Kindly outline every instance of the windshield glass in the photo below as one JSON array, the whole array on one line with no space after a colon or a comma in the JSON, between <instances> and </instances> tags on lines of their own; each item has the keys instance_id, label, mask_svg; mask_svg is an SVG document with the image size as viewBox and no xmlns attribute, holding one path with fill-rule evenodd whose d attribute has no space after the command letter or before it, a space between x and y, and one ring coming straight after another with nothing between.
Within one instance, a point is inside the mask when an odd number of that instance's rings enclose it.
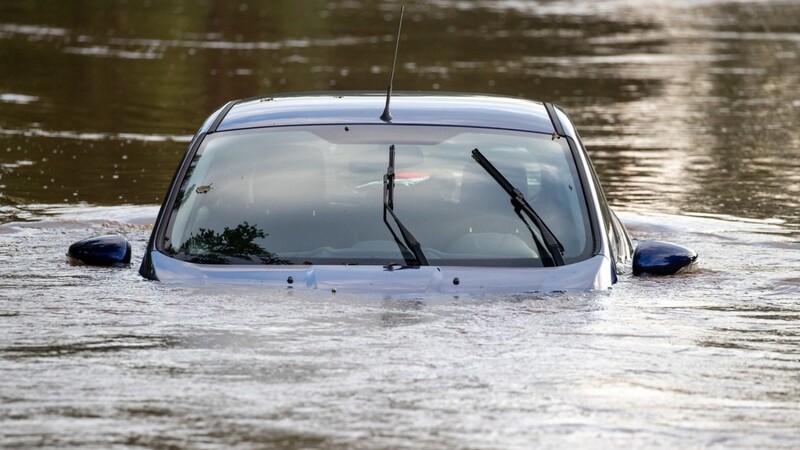
<instances>
[{"instance_id":1,"label":"windshield glass","mask_svg":"<svg viewBox=\"0 0 800 450\"><path fill-rule=\"evenodd\" d=\"M582 189L566 139L553 140L550 135L487 129L454 127L385 125L353 125L266 128L207 135L184 178L159 249L174 257L199 264L404 264L409 251L384 220L383 185L389 162L389 146L395 145L393 211L419 243L425 256L431 265L516 266L543 266L536 238L512 205L509 196L470 155L477 147L524 196L563 245L566 264L586 259L592 255L593 240Z\"/></svg>"}]
</instances>

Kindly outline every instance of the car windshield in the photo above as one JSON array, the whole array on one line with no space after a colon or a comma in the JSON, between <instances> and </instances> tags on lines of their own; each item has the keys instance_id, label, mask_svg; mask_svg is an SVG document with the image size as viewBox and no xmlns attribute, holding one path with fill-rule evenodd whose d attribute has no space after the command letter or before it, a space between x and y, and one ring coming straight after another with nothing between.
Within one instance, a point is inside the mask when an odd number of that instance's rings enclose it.
<instances>
[{"instance_id":1,"label":"car windshield","mask_svg":"<svg viewBox=\"0 0 800 450\"><path fill-rule=\"evenodd\" d=\"M389 163L389 147L395 146L393 213L416 239L429 265L537 267L549 259L540 248L541 233L516 211L507 192L470 156L475 147L521 192L564 247L564 261L568 264L590 258L594 242L583 191L566 139L553 140L551 135L491 129L435 126L385 125L275 127L216 133L206 136L185 174L159 248L175 258L202 264L305 264L406 265L410 253L394 222L384 220L384 181Z\"/></svg>"}]
</instances>

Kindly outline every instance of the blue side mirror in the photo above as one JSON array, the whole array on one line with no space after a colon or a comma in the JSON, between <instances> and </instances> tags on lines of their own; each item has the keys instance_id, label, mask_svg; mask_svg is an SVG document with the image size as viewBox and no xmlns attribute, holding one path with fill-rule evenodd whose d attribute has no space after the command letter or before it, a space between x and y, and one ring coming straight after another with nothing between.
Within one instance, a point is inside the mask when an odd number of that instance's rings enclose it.
<instances>
[{"instance_id":1,"label":"blue side mirror","mask_svg":"<svg viewBox=\"0 0 800 450\"><path fill-rule=\"evenodd\" d=\"M654 275L672 275L685 268L689 268L695 264L698 256L694 250L671 243L658 241L643 241L638 244L633 256L633 275L637 276L645 274Z\"/></svg>"},{"instance_id":2,"label":"blue side mirror","mask_svg":"<svg viewBox=\"0 0 800 450\"><path fill-rule=\"evenodd\" d=\"M128 265L131 260L131 245L123 236L115 235L108 235L85 239L74 243L69 248L67 256L88 265L95 266L111 266Z\"/></svg>"}]
</instances>

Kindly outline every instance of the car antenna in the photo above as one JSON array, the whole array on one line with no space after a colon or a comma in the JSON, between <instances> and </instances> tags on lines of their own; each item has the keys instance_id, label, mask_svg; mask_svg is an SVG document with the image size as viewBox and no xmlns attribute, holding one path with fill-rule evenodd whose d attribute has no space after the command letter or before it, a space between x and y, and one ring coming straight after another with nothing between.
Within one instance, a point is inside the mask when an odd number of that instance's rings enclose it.
<instances>
[{"instance_id":1,"label":"car antenna","mask_svg":"<svg viewBox=\"0 0 800 450\"><path fill-rule=\"evenodd\" d=\"M390 102L392 91L392 86L396 63L399 46L400 36L402 27L402 23L404 10L404 6L401 6L401 10L396 41L396 45L395 49L394 56L390 78L390 81L387 90L385 107L381 116L380 115L380 119L385 122L391 122L392 118L390 111Z\"/></svg>"}]
</instances>

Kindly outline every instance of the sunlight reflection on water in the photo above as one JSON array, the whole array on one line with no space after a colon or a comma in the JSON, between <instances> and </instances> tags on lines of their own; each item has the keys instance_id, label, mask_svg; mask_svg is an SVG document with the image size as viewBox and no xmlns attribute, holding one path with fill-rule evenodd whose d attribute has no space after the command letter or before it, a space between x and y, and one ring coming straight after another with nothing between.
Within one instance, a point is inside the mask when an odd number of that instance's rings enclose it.
<instances>
[{"instance_id":1,"label":"sunlight reflection on water","mask_svg":"<svg viewBox=\"0 0 800 450\"><path fill-rule=\"evenodd\" d=\"M315 446L528 448L531 442L557 446L586 444L684 447L700 445L779 447L793 440L800 415L796 402L800 311L796 278L797 249L779 223L625 212L623 218L635 237L675 240L697 248L702 257L699 272L671 278L635 278L626 274L611 291L548 296L448 297L398 300L297 290L168 286L142 280L135 271L148 237L154 207L47 208L55 212L45 221L0 225L0 259L6 269L0 276L0 367L4 400L0 420L14 428L5 434L8 444L27 446L45 437L51 445L109 445L136 442L151 445L256 445L278 441L289 447ZM72 239L110 232L123 232L133 241L135 260L132 269L99 269L67 265L63 254Z\"/></svg>"}]
</instances>

